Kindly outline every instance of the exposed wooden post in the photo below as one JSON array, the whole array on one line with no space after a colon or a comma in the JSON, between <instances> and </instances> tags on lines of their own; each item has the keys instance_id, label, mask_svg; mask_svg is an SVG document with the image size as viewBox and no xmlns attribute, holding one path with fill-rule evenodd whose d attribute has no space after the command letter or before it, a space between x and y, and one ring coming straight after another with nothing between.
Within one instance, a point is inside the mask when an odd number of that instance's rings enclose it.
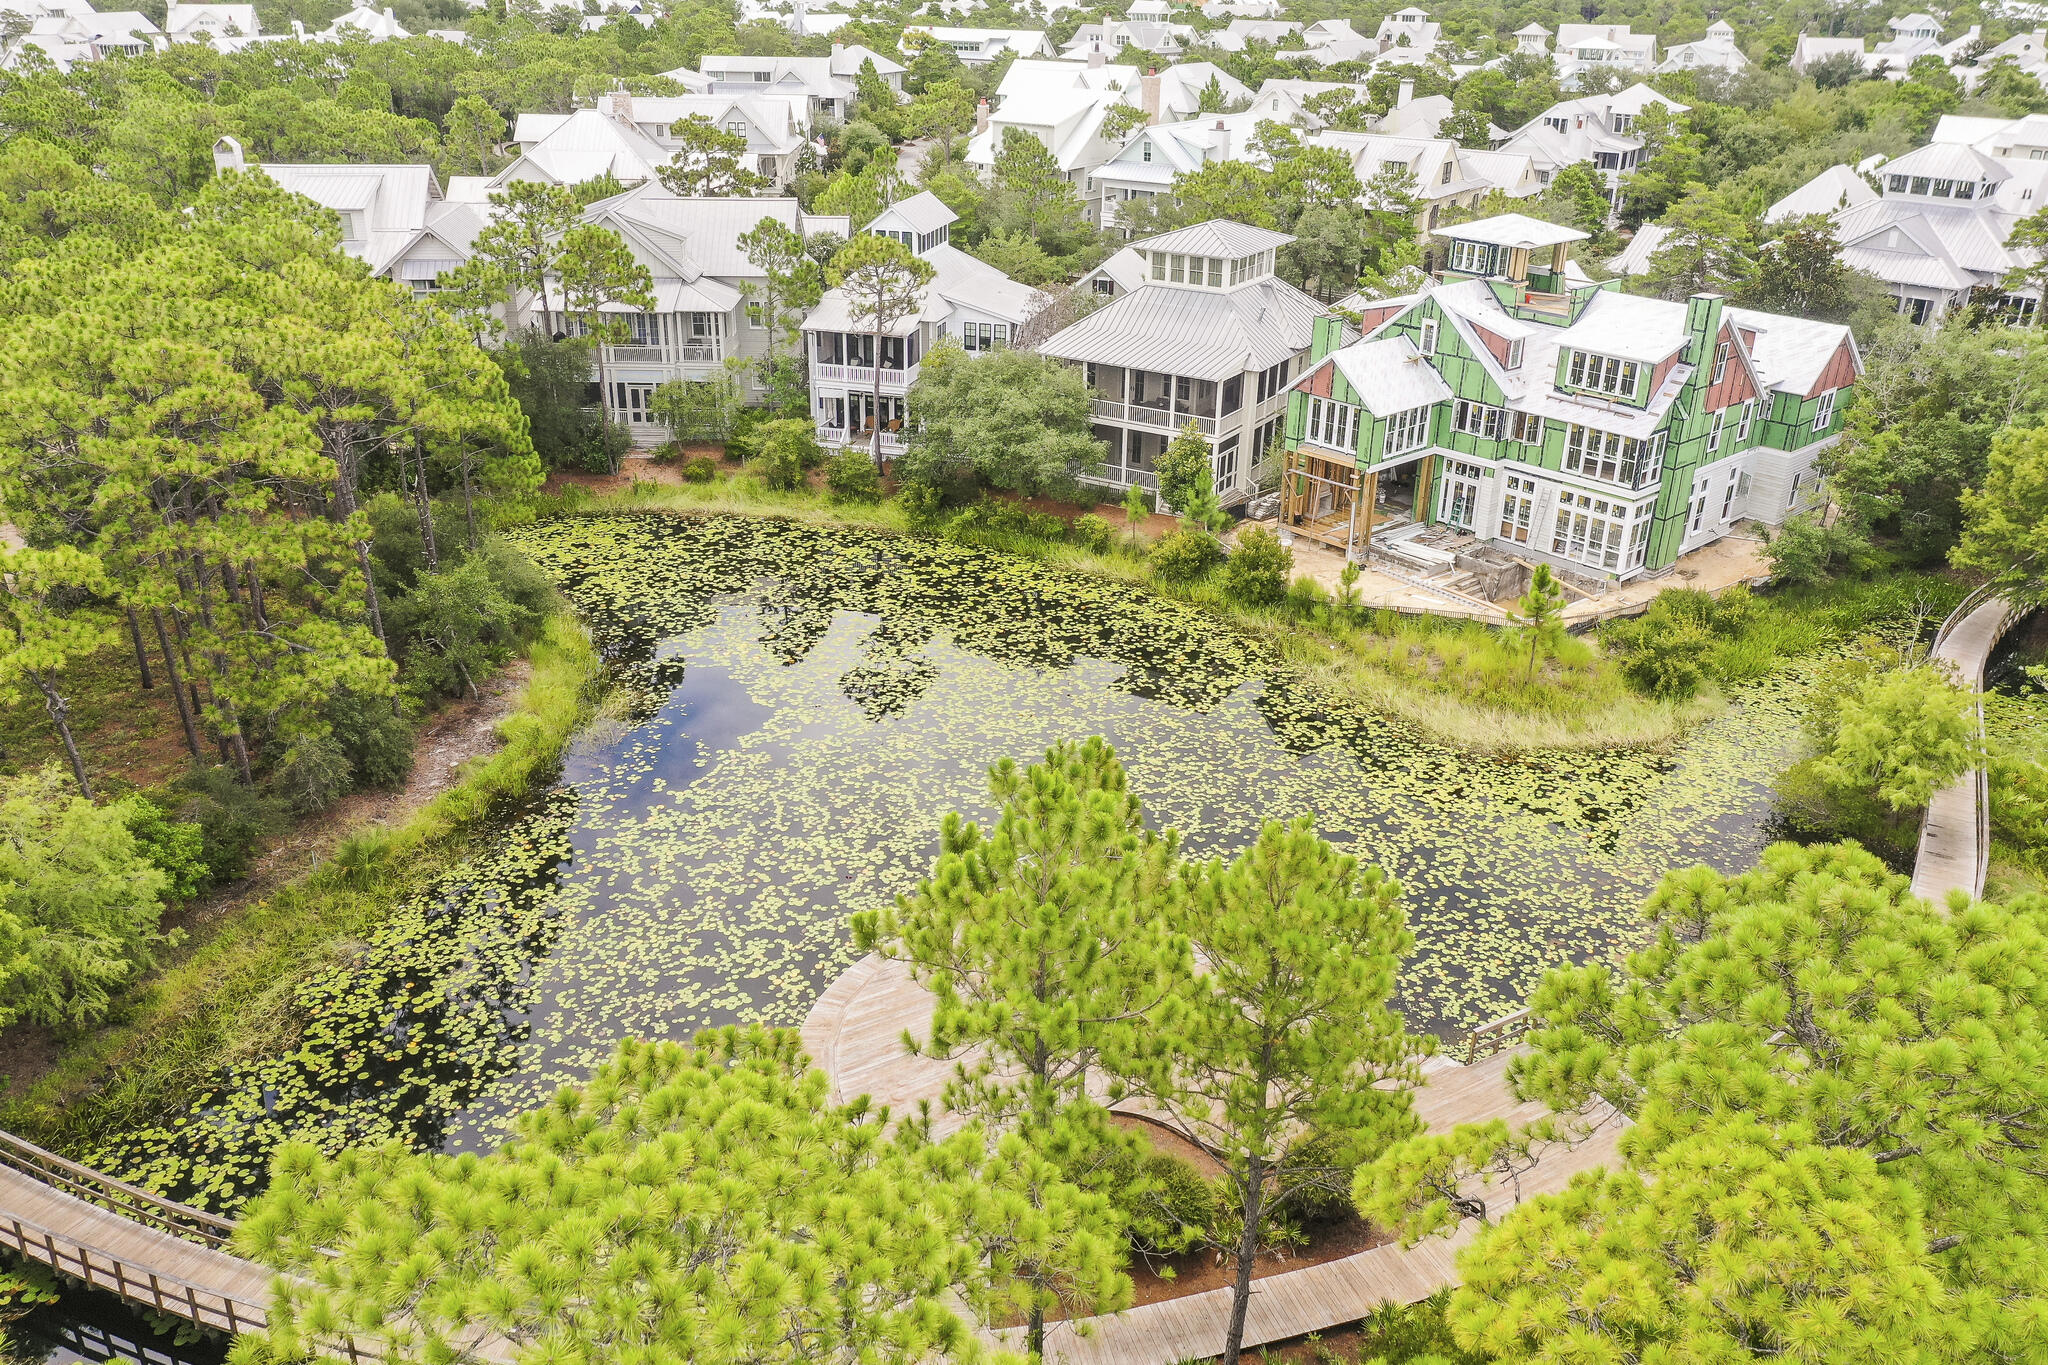
<instances>
[{"instance_id":1,"label":"exposed wooden post","mask_svg":"<svg viewBox=\"0 0 2048 1365\"><path fill-rule=\"evenodd\" d=\"M1371 561L1373 525L1376 508L1379 474L1377 470L1373 470L1366 477L1366 503L1362 561L1368 565Z\"/></svg>"}]
</instances>

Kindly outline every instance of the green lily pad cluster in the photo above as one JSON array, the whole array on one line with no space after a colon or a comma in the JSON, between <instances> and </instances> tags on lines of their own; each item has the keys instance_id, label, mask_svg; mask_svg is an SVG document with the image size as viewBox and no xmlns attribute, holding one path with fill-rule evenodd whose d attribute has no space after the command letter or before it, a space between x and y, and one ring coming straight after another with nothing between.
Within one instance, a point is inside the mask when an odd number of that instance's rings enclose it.
<instances>
[{"instance_id":1,"label":"green lily pad cluster","mask_svg":"<svg viewBox=\"0 0 2048 1365\"><path fill-rule=\"evenodd\" d=\"M269 1152L286 1136L337 1147L394 1135L425 1149L492 1146L508 1117L586 1075L622 1037L686 1038L705 1026L756 1020L792 1026L852 957L846 916L909 889L930 865L944 812L987 818L984 772L1004 755L1028 760L1057 740L1100 733L1114 744L1153 819L1178 827L1194 852L1228 854L1251 842L1263 821L1313 813L1322 832L1400 879L1419 946L1403 974L1401 1004L1413 1024L1449 1035L1514 1007L1546 967L1612 953L1642 936L1634 909L1664 869L1703 860L1730 869L1752 862L1764 839L1771 779L1794 749L1804 672L1781 670L1668 754L1531 754L1512 760L1463 754L1322 693L1262 648L1191 608L1123 585L947 543L762 519L653 515L570 518L519 530L514 537L581 610L620 679L643 698L625 726L594 727L568 759L560 796L430 898L397 910L358 963L299 988L310 1022L298 1050L236 1069L189 1115L92 1155L112 1170L214 1207L231 1208L259 1184Z\"/></svg>"}]
</instances>

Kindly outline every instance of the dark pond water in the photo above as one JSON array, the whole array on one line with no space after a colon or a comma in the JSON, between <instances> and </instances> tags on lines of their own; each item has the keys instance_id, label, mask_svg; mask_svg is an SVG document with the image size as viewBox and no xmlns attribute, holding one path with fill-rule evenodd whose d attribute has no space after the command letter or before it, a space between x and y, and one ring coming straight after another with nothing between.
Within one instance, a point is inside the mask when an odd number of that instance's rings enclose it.
<instances>
[{"instance_id":1,"label":"dark pond water","mask_svg":"<svg viewBox=\"0 0 2048 1365\"><path fill-rule=\"evenodd\" d=\"M10 1359L17 1365L98 1365L102 1362L117 1362L123 1365L223 1365L227 1355L227 1339L217 1334L202 1333L170 1318L148 1319L111 1294L85 1289L67 1281L62 1284L59 1302L41 1306L6 1327L15 1350Z\"/></svg>"},{"instance_id":2,"label":"dark pond water","mask_svg":"<svg viewBox=\"0 0 2048 1365\"><path fill-rule=\"evenodd\" d=\"M1634 909L1664 869L1702 861L1733 869L1759 849L1771 778L1794 742L1797 676L1757 686L1668 755L1541 754L1510 762L1455 753L1376 716L1336 705L1197 612L1113 585L958 547L768 521L649 516L557 521L518 536L576 604L639 703L624 720L600 721L572 749L558 793L430 897L397 911L356 967L301 988L309 1024L298 1050L236 1069L191 1112L90 1154L101 1165L204 1204L231 1208L254 1188L276 1143L301 1136L331 1147L392 1138L424 1149L491 1146L507 1117L582 1075L624 1036L684 1038L703 1026L759 1019L792 1026L851 957L846 915L908 889L929 863L945 811L985 816L984 771L1002 756L1029 759L1057 740L1100 734L1114 742L1153 818L1179 828L1194 852L1226 854L1248 843L1263 820L1313 813L1322 832L1400 879L1419 946L1402 976L1402 1004L1413 1024L1449 1034L1515 1006L1545 967L1610 954L1640 935Z\"/></svg>"}]
</instances>

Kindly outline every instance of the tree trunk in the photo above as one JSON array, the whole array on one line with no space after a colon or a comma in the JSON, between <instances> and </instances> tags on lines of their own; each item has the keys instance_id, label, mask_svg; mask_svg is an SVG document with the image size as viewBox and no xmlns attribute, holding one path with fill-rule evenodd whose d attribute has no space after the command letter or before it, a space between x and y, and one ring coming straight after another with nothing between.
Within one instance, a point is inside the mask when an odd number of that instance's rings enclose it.
<instances>
[{"instance_id":1,"label":"tree trunk","mask_svg":"<svg viewBox=\"0 0 2048 1365\"><path fill-rule=\"evenodd\" d=\"M1219 1358L1219 1365L1238 1365L1253 1283L1260 1217L1262 1216L1264 1163L1255 1157L1249 1163L1242 1230L1236 1254L1237 1261L1232 1304L1223 1351Z\"/></svg>"},{"instance_id":2,"label":"tree trunk","mask_svg":"<svg viewBox=\"0 0 2048 1365\"><path fill-rule=\"evenodd\" d=\"M872 390L874 431L872 445L872 458L878 473L883 470L883 459L881 451L882 421L880 404L881 390L881 364L883 356L883 340L878 300L877 322L873 338L873 379Z\"/></svg>"},{"instance_id":3,"label":"tree trunk","mask_svg":"<svg viewBox=\"0 0 2048 1365\"><path fill-rule=\"evenodd\" d=\"M136 610L131 606L125 609L125 615L138 669L141 687L145 690L153 690L154 684L145 644Z\"/></svg>"},{"instance_id":4,"label":"tree trunk","mask_svg":"<svg viewBox=\"0 0 2048 1365\"><path fill-rule=\"evenodd\" d=\"M89 800L95 797L69 723L67 703L46 673L38 670L29 672L43 696L46 710L59 731L75 778L84 796Z\"/></svg>"},{"instance_id":5,"label":"tree trunk","mask_svg":"<svg viewBox=\"0 0 2048 1365\"><path fill-rule=\"evenodd\" d=\"M167 674L189 750L196 761L200 756L201 752L192 706L188 704L183 685L178 675L176 660L161 608L152 608L157 636L165 658Z\"/></svg>"},{"instance_id":6,"label":"tree trunk","mask_svg":"<svg viewBox=\"0 0 2048 1365\"><path fill-rule=\"evenodd\" d=\"M472 457L466 448L460 464L464 511L468 549L474 550L478 543L478 535L472 484Z\"/></svg>"},{"instance_id":7,"label":"tree trunk","mask_svg":"<svg viewBox=\"0 0 2048 1365\"><path fill-rule=\"evenodd\" d=\"M416 437L414 444L414 500L428 566L433 572L439 569L438 553L431 508L426 485L426 467L423 449Z\"/></svg>"}]
</instances>

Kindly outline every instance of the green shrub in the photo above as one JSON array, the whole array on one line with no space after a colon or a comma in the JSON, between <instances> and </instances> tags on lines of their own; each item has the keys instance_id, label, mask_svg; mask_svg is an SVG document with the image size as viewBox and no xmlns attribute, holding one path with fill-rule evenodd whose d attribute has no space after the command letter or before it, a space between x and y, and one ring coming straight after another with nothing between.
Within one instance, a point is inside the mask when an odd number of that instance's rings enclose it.
<instances>
[{"instance_id":1,"label":"green shrub","mask_svg":"<svg viewBox=\"0 0 2048 1365\"><path fill-rule=\"evenodd\" d=\"M695 457L685 462L680 471L680 476L684 482L692 484L706 484L715 480L718 472L718 463L707 457Z\"/></svg>"},{"instance_id":2,"label":"green shrub","mask_svg":"<svg viewBox=\"0 0 2048 1365\"><path fill-rule=\"evenodd\" d=\"M828 464L826 478L827 489L835 500L869 502L879 498L881 491L880 476L868 452L864 450L848 449L833 457Z\"/></svg>"},{"instance_id":3,"label":"green shrub","mask_svg":"<svg viewBox=\"0 0 2048 1365\"><path fill-rule=\"evenodd\" d=\"M1239 534L1236 547L1225 563L1222 583L1225 593L1240 604L1253 607L1270 607L1286 598L1293 562L1293 554L1270 528L1252 525Z\"/></svg>"},{"instance_id":4,"label":"green shrub","mask_svg":"<svg viewBox=\"0 0 2048 1365\"><path fill-rule=\"evenodd\" d=\"M1144 1190L1131 1223L1131 1237L1140 1249L1158 1254L1176 1254L1207 1238L1217 1227L1223 1207L1216 1186L1184 1159L1165 1153L1152 1153L1143 1160L1138 1187Z\"/></svg>"},{"instance_id":5,"label":"green shrub","mask_svg":"<svg viewBox=\"0 0 2048 1365\"><path fill-rule=\"evenodd\" d=\"M216 885L243 878L256 848L283 825L286 812L282 801L242 785L226 765L196 768L176 784L184 795L175 813L178 820L198 825L202 835L201 856Z\"/></svg>"},{"instance_id":6,"label":"green shrub","mask_svg":"<svg viewBox=\"0 0 2048 1365\"><path fill-rule=\"evenodd\" d=\"M1209 574L1224 557L1222 548L1216 540L1205 532L1183 525L1159 540L1152 548L1151 560L1154 570L1162 580L1171 583L1191 583Z\"/></svg>"},{"instance_id":7,"label":"green shrub","mask_svg":"<svg viewBox=\"0 0 2048 1365\"><path fill-rule=\"evenodd\" d=\"M1642 694L1666 701L1686 700L1695 696L1707 678L1705 665L1714 648L1713 638L1696 624L1648 613L1631 633L1631 647L1621 663L1621 673L1630 686Z\"/></svg>"},{"instance_id":8,"label":"green shrub","mask_svg":"<svg viewBox=\"0 0 2048 1365\"><path fill-rule=\"evenodd\" d=\"M944 518L944 498L942 490L936 484L920 481L912 481L899 485L897 499L904 511L907 524L912 531L928 534L937 532Z\"/></svg>"},{"instance_id":9,"label":"green shrub","mask_svg":"<svg viewBox=\"0 0 2048 1365\"><path fill-rule=\"evenodd\" d=\"M725 453L728 459L743 462L751 460L759 451L762 438L762 428L767 424L768 416L759 408L743 407L735 415L725 441Z\"/></svg>"},{"instance_id":10,"label":"green shrub","mask_svg":"<svg viewBox=\"0 0 2048 1365\"><path fill-rule=\"evenodd\" d=\"M292 744L270 778L270 789L294 815L303 815L324 809L353 788L352 762L338 740L332 734L307 736Z\"/></svg>"},{"instance_id":11,"label":"green shrub","mask_svg":"<svg viewBox=\"0 0 2048 1365\"><path fill-rule=\"evenodd\" d=\"M126 825L144 857L166 875L165 898L172 901L189 900L210 884L209 870L204 860L204 833L197 824L173 820L159 805L141 797L129 797L123 804Z\"/></svg>"},{"instance_id":12,"label":"green shrub","mask_svg":"<svg viewBox=\"0 0 2048 1365\"><path fill-rule=\"evenodd\" d=\"M685 457L685 447L681 441L670 439L655 447L650 453L649 460L658 465L670 465Z\"/></svg>"},{"instance_id":13,"label":"green shrub","mask_svg":"<svg viewBox=\"0 0 2048 1365\"><path fill-rule=\"evenodd\" d=\"M413 726L393 711L389 699L342 690L333 694L323 712L351 766L351 786L390 789L400 787L412 773L414 736Z\"/></svg>"},{"instance_id":14,"label":"green shrub","mask_svg":"<svg viewBox=\"0 0 2048 1365\"><path fill-rule=\"evenodd\" d=\"M1351 1189L1358 1158L1354 1143L1337 1135L1323 1134L1303 1138L1290 1146L1278 1185L1286 1214L1305 1226L1338 1222L1354 1212Z\"/></svg>"},{"instance_id":15,"label":"green shrub","mask_svg":"<svg viewBox=\"0 0 2048 1365\"><path fill-rule=\"evenodd\" d=\"M808 471L822 461L823 453L817 441L815 430L808 419L779 419L763 426L758 452L749 462L749 466L770 488L787 491L801 486Z\"/></svg>"},{"instance_id":16,"label":"green shrub","mask_svg":"<svg viewBox=\"0 0 2048 1365\"><path fill-rule=\"evenodd\" d=\"M1093 513L1088 513L1075 520L1070 529L1070 539L1077 545L1093 553L1100 554L1108 552L1114 542L1115 532L1109 520Z\"/></svg>"}]
</instances>

